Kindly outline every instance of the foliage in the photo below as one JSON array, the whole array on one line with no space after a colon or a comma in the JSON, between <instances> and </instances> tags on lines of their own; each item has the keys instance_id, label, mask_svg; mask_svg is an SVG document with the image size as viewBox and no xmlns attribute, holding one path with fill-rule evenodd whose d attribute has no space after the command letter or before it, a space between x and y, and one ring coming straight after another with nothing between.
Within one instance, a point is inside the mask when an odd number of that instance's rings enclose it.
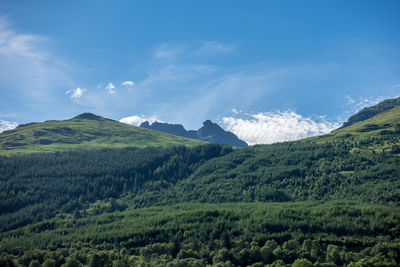
<instances>
[{"instance_id":1,"label":"foliage","mask_svg":"<svg viewBox=\"0 0 400 267\"><path fill-rule=\"evenodd\" d=\"M50 218L57 214L62 215L67 213L76 217L96 214L105 211L123 210L127 205L121 201L114 200L128 193L133 195L139 192L145 194L149 188L157 188L170 187L179 180L188 176L203 162L211 158L223 155L232 151L230 147L210 144L192 148L182 147L137 149L131 148L112 150L55 153L55 154L44 153L13 157L0 157L0 230L2 231Z\"/></svg>"},{"instance_id":2,"label":"foliage","mask_svg":"<svg viewBox=\"0 0 400 267\"><path fill-rule=\"evenodd\" d=\"M283 203L180 204L168 207L155 207L102 214L86 218L54 219L34 224L4 233L0 237L0 251L3 262L12 257L22 265L35 261L69 265L73 263L86 264L90 266L136 266L140 265L157 266L203 266L207 264L219 266L262 266L275 263L292 264L296 266L318 266L358 264L369 262L373 265L394 266L400 264L400 207L342 202L317 203L313 202Z\"/></svg>"}]
</instances>

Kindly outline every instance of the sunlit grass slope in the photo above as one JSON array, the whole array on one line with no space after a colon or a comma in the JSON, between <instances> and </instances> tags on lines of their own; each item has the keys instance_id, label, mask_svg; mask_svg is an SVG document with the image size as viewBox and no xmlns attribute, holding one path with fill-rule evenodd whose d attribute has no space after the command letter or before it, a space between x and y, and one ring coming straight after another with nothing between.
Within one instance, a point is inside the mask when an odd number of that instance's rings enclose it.
<instances>
[{"instance_id":1,"label":"sunlit grass slope","mask_svg":"<svg viewBox=\"0 0 400 267\"><path fill-rule=\"evenodd\" d=\"M304 139L304 140L321 142L338 140L343 139L359 139L359 140L371 138L387 139L386 137L390 136L394 134L398 137L400 130L400 105L387 111L380 113L369 119L355 123L351 125L337 130L325 135ZM397 138L397 142L391 144L400 144L400 140ZM384 142L381 144L384 145Z\"/></svg>"},{"instance_id":2,"label":"sunlit grass slope","mask_svg":"<svg viewBox=\"0 0 400 267\"><path fill-rule=\"evenodd\" d=\"M48 121L40 123L31 123L18 126L16 129L3 132L0 136L0 155L11 155L41 152L55 152L57 151L108 148L139 147L158 146L165 147L175 145L196 146L205 142L180 137L125 124L88 113L85 113L71 119L59 121Z\"/></svg>"}]
</instances>

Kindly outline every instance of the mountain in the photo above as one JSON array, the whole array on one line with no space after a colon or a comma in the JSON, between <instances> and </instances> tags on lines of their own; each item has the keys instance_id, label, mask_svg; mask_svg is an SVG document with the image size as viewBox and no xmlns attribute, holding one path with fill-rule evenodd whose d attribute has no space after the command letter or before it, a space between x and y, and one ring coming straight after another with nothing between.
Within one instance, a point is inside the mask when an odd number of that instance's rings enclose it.
<instances>
[{"instance_id":1,"label":"mountain","mask_svg":"<svg viewBox=\"0 0 400 267\"><path fill-rule=\"evenodd\" d=\"M39 152L50 152L83 149L106 148L139 147L158 146L186 145L190 146L202 144L202 142L146 129L126 124L89 113L84 113L71 119L58 121L47 121L39 123L31 123L19 125L16 129L5 131L0 134L0 155L6 155Z\"/></svg>"},{"instance_id":2,"label":"mountain","mask_svg":"<svg viewBox=\"0 0 400 267\"><path fill-rule=\"evenodd\" d=\"M176 135L178 136L195 139L208 142L222 144L226 144L238 147L246 147L247 143L240 139L234 134L221 128L218 124L214 123L213 124L210 120L206 120L201 128L196 131L192 130L187 131L182 125L178 124L172 124L156 122L150 125L148 121L143 122L140 127L154 130Z\"/></svg>"},{"instance_id":3,"label":"mountain","mask_svg":"<svg viewBox=\"0 0 400 267\"><path fill-rule=\"evenodd\" d=\"M160 266L400 266L400 260L400 114L399 105L374 116L328 134L296 141L234 149L230 146L206 143L198 146L155 146L71 150L54 153L40 153L0 156L0 266ZM74 120L89 121L102 121L107 119L86 114ZM147 129L137 128L151 133L159 134Z\"/></svg>"},{"instance_id":4,"label":"mountain","mask_svg":"<svg viewBox=\"0 0 400 267\"><path fill-rule=\"evenodd\" d=\"M357 122L363 121L373 117L374 116L382 112L384 112L393 108L400 105L400 97L397 97L397 98L385 100L373 106L365 108L353 115L345 122L341 128L347 127Z\"/></svg>"}]
</instances>

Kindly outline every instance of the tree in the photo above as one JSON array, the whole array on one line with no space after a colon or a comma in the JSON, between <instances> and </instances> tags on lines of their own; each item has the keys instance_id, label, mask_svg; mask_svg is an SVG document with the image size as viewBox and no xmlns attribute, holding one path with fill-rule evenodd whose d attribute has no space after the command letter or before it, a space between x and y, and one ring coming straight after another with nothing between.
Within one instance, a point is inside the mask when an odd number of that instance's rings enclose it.
<instances>
[{"instance_id":1,"label":"tree","mask_svg":"<svg viewBox=\"0 0 400 267\"><path fill-rule=\"evenodd\" d=\"M326 259L328 262L332 262L336 264L340 264L340 254L337 246L335 245L330 244L327 248Z\"/></svg>"},{"instance_id":2,"label":"tree","mask_svg":"<svg viewBox=\"0 0 400 267\"><path fill-rule=\"evenodd\" d=\"M311 267L314 265L307 259L296 259L294 263L293 262L292 267Z\"/></svg>"}]
</instances>

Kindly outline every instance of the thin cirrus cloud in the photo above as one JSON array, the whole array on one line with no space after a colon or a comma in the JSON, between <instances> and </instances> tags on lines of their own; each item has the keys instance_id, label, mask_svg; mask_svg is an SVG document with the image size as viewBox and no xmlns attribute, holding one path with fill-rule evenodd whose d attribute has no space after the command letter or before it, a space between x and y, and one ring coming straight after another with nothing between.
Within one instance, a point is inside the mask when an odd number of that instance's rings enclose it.
<instances>
[{"instance_id":1,"label":"thin cirrus cloud","mask_svg":"<svg viewBox=\"0 0 400 267\"><path fill-rule=\"evenodd\" d=\"M192 55L201 55L210 54L208 55L223 53L229 53L234 51L235 50L235 46L227 44L217 41L203 41L200 47L191 54Z\"/></svg>"},{"instance_id":2,"label":"thin cirrus cloud","mask_svg":"<svg viewBox=\"0 0 400 267\"><path fill-rule=\"evenodd\" d=\"M132 115L134 116L130 116L122 118L119 121L123 123L129 124L131 125L140 126L140 124L146 121L148 121L151 123L157 121L157 117L155 116L149 116L140 115L142 116L136 115Z\"/></svg>"},{"instance_id":3,"label":"thin cirrus cloud","mask_svg":"<svg viewBox=\"0 0 400 267\"><path fill-rule=\"evenodd\" d=\"M172 60L177 58L179 54L181 54L186 49L185 45L181 44L173 43L162 43L162 44L155 48L154 59L161 60Z\"/></svg>"},{"instance_id":4,"label":"thin cirrus cloud","mask_svg":"<svg viewBox=\"0 0 400 267\"><path fill-rule=\"evenodd\" d=\"M0 133L4 131L13 129L17 127L18 125L18 123L14 122L4 121L6 120L0 120Z\"/></svg>"},{"instance_id":5,"label":"thin cirrus cloud","mask_svg":"<svg viewBox=\"0 0 400 267\"><path fill-rule=\"evenodd\" d=\"M13 95L9 88L13 88L13 91L18 91L20 95L26 99L26 103L36 103L55 102L52 93L56 87L57 88L70 84L68 63L64 60L54 55L48 45L48 37L27 33L22 33L14 29L8 19L4 16L0 16L0 78L2 81L0 88L3 94L3 99Z\"/></svg>"},{"instance_id":6,"label":"thin cirrus cloud","mask_svg":"<svg viewBox=\"0 0 400 267\"><path fill-rule=\"evenodd\" d=\"M78 99L82 97L86 90L86 89L78 87L79 88L73 89L66 91L66 94L69 94L72 99Z\"/></svg>"},{"instance_id":7,"label":"thin cirrus cloud","mask_svg":"<svg viewBox=\"0 0 400 267\"><path fill-rule=\"evenodd\" d=\"M200 56L220 54L229 53L235 51L235 46L218 41L211 40L204 40L204 41L188 43L178 43L174 42L164 43L155 48L154 59L161 60L172 60L181 59L187 57Z\"/></svg>"},{"instance_id":8,"label":"thin cirrus cloud","mask_svg":"<svg viewBox=\"0 0 400 267\"><path fill-rule=\"evenodd\" d=\"M223 117L222 121L226 129L234 133L250 145L261 144L268 144L286 141L290 141L323 134L328 133L340 126L340 123L336 122L330 122L321 117L317 121L309 117L305 117L293 111L285 111L283 112L264 112L253 114L247 114L244 118L234 117Z\"/></svg>"}]
</instances>

